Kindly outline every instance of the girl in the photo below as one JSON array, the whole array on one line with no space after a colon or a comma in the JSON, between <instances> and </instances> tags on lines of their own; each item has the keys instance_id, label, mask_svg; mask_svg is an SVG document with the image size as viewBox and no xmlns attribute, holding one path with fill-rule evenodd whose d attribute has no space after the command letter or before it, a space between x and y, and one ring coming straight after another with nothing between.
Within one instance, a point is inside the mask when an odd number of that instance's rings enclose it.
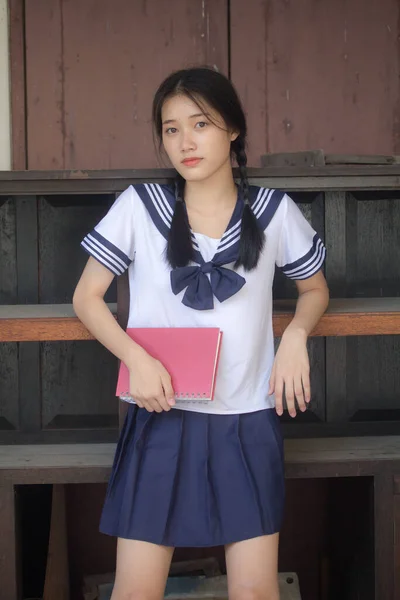
<instances>
[{"instance_id":1,"label":"girl","mask_svg":"<svg viewBox=\"0 0 400 600\"><path fill-rule=\"evenodd\" d=\"M325 253L324 246L293 201L282 191L249 186L246 173L246 120L238 97L229 80L212 69L196 68L175 72L162 83L155 96L153 106L153 126L162 147L177 172L173 186L150 184L131 186L120 195L107 214L81 244L90 255L74 295L74 310L93 335L130 368L130 391L137 405L130 405L118 445L101 520L101 532L118 537L116 580L112 600L161 600L174 547L225 545L229 593L233 600L278 600L277 556L284 497L283 447L278 416L283 413L282 397L285 390L289 413L294 417L297 405L303 412L310 400L309 365L306 340L328 305L328 291L321 269ZM128 337L116 322L102 299L113 278L128 269L131 293L128 327L218 327L224 332L214 401L209 404L175 405L173 387L167 370ZM295 316L284 333L275 358L272 325L272 287L275 265L296 282L299 294ZM240 184L237 188L232 172L232 157L240 168Z\"/></svg>"}]
</instances>

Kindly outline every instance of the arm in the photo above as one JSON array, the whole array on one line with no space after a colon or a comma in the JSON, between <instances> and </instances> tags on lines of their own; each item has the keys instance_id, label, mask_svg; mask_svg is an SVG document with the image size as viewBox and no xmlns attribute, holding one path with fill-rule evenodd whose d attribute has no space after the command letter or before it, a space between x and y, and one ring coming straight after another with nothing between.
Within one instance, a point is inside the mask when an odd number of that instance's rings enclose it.
<instances>
[{"instance_id":1,"label":"arm","mask_svg":"<svg viewBox=\"0 0 400 600\"><path fill-rule=\"evenodd\" d=\"M289 413L293 418L296 414L295 397L301 411L305 411L311 397L309 371L309 362L307 348L307 341L308 337L326 310L329 300L329 291L323 273L320 271L308 279L296 281L296 286L299 294L294 317L284 332L275 359L270 381L269 394L275 393L277 414L281 415L283 411L283 390L285 392Z\"/></svg>"},{"instance_id":2,"label":"arm","mask_svg":"<svg viewBox=\"0 0 400 600\"><path fill-rule=\"evenodd\" d=\"M131 376L131 392L139 406L143 406L148 410L169 410L174 403L174 396L169 375L162 365L146 353L144 349L133 341L119 325L105 303L104 296L115 275L96 260L90 257L75 290L73 298L73 306L76 314L97 340L128 366Z\"/></svg>"}]
</instances>

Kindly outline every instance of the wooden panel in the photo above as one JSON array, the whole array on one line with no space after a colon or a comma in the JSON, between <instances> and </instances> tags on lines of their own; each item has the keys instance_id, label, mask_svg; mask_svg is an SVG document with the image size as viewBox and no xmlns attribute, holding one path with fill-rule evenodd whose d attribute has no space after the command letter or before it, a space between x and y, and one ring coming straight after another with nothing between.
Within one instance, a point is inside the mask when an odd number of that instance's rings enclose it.
<instances>
[{"instance_id":1,"label":"wooden panel","mask_svg":"<svg viewBox=\"0 0 400 600\"><path fill-rule=\"evenodd\" d=\"M70 303L77 283L88 257L87 253L81 248L80 244L85 235L95 226L106 213L115 198L114 194L90 196L80 195L72 198L68 196L59 196L41 197L39 201L38 215L39 231L39 259L40 263L39 282L39 295L41 303ZM105 297L107 301L116 300L115 283Z\"/></svg>"},{"instance_id":2,"label":"wooden panel","mask_svg":"<svg viewBox=\"0 0 400 600\"><path fill-rule=\"evenodd\" d=\"M326 234L327 252L326 274L332 296L353 296L365 300L370 296L399 296L399 272L400 248L398 244L398 232L400 224L400 203L395 192L386 200L381 192L376 198L372 192L362 201L350 193L326 193ZM400 356L400 345L398 337L390 336L383 337L348 338L344 340L327 339L327 422L345 423L350 420L366 424L371 421L392 422L400 420L398 357ZM396 326L391 330L393 314L386 323L382 322L383 329L387 328L388 334L398 332ZM381 335L377 329L374 335ZM396 304L400 299L393 298ZM386 303L391 300L382 298Z\"/></svg>"},{"instance_id":3,"label":"wooden panel","mask_svg":"<svg viewBox=\"0 0 400 600\"><path fill-rule=\"evenodd\" d=\"M43 429L118 429L118 402L115 396L115 387L117 376L117 359L97 342L60 342L56 343L43 343L41 350L42 406L41 417Z\"/></svg>"},{"instance_id":4,"label":"wooden panel","mask_svg":"<svg viewBox=\"0 0 400 600\"><path fill-rule=\"evenodd\" d=\"M106 0L93 0L50 3L46 0L39 0L34 3L26 2L27 90L28 122L28 165L30 169L143 167L156 166L156 162L150 126L151 102L157 86L171 70L197 63L215 65L226 73L228 65L228 20L227 0L170 0L167 13L161 10L158 0L148 0L144 3L116 0L111 3Z\"/></svg>"},{"instance_id":5,"label":"wooden panel","mask_svg":"<svg viewBox=\"0 0 400 600\"><path fill-rule=\"evenodd\" d=\"M398 3L394 0L347 1L339 0L335 2L307 0L302 2L255 0L247 4L237 0L231 0L231 77L243 97L246 110L250 114L249 123L251 148L250 163L258 166L261 155L267 152L289 152L322 148L327 152L365 154L393 154L399 149L399 76Z\"/></svg>"},{"instance_id":6,"label":"wooden panel","mask_svg":"<svg viewBox=\"0 0 400 600\"><path fill-rule=\"evenodd\" d=\"M23 305L38 303L38 275L39 271L38 252L38 227L37 198L32 196L16 197L17 218L16 223L16 242L18 285L18 303ZM40 430L40 389L39 366L39 343L30 344L23 342L18 347L18 371L19 393L18 399L19 413L19 429L25 432L32 432Z\"/></svg>"},{"instance_id":7,"label":"wooden panel","mask_svg":"<svg viewBox=\"0 0 400 600\"><path fill-rule=\"evenodd\" d=\"M360 421L365 420L395 420L400 421L400 371L399 367L400 347L400 336L389 336L387 337L368 337L360 339L354 338L347 340L347 355L349 362L347 380L347 407L348 415L354 420Z\"/></svg>"},{"instance_id":8,"label":"wooden panel","mask_svg":"<svg viewBox=\"0 0 400 600\"><path fill-rule=\"evenodd\" d=\"M117 415L118 405L115 398L116 359L98 343L83 344L64 341L59 343L45 343L41 345L41 405L40 416L43 430L118 429ZM41 197L39 204L39 255L40 259L39 290L41 303L71 302L74 289L88 256L79 245L83 237L100 220L114 200L114 195L80 196L73 199L67 196ZM66 340L73 338L74 325L80 324L75 318L70 328L71 321L64 321ZM106 294L106 301L112 297L115 301L115 282ZM80 332L86 334L85 327L80 327ZM63 325L56 330L61 333Z\"/></svg>"},{"instance_id":9,"label":"wooden panel","mask_svg":"<svg viewBox=\"0 0 400 600\"><path fill-rule=\"evenodd\" d=\"M399 281L400 247L399 243L400 217L400 194L397 199L370 201L355 200L348 194L346 207L347 235L346 277L348 294L352 296L399 296ZM400 403L399 399L400 383L399 361L400 355L400 336L379 338L351 339L347 341L348 374L347 383L348 405L347 410L354 420L400 420Z\"/></svg>"},{"instance_id":10,"label":"wooden panel","mask_svg":"<svg viewBox=\"0 0 400 600\"><path fill-rule=\"evenodd\" d=\"M16 205L14 200L0 197L0 304L14 304L17 300L17 278L16 255Z\"/></svg>"},{"instance_id":11,"label":"wooden panel","mask_svg":"<svg viewBox=\"0 0 400 600\"><path fill-rule=\"evenodd\" d=\"M400 191L397 199L369 201L355 200L349 193L346 207L347 235L347 267L348 295L374 297L399 295L399 275L400 253L399 235L400 227Z\"/></svg>"},{"instance_id":12,"label":"wooden panel","mask_svg":"<svg viewBox=\"0 0 400 600\"><path fill-rule=\"evenodd\" d=\"M17 302L17 275L16 252L16 205L14 200L0 197L0 304L8 304ZM18 351L16 343L2 343L0 347L0 430L16 429L18 425Z\"/></svg>"}]
</instances>

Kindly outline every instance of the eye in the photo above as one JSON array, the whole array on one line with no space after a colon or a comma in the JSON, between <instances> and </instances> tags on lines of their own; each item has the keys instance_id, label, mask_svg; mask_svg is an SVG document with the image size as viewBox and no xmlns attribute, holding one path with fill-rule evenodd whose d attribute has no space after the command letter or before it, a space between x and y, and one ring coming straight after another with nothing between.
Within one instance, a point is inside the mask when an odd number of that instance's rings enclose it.
<instances>
[{"instance_id":1,"label":"eye","mask_svg":"<svg viewBox=\"0 0 400 600\"><path fill-rule=\"evenodd\" d=\"M172 127L165 129L165 134L171 134L176 132L177 130L176 128Z\"/></svg>"},{"instance_id":2,"label":"eye","mask_svg":"<svg viewBox=\"0 0 400 600\"><path fill-rule=\"evenodd\" d=\"M205 128L208 124L207 122L201 121L196 123L196 127L201 128Z\"/></svg>"}]
</instances>

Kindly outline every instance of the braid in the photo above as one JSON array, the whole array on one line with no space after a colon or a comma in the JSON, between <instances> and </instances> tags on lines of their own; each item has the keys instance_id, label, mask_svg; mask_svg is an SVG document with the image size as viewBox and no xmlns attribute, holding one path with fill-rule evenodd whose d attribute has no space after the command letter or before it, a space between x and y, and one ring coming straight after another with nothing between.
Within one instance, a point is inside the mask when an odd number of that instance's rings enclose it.
<instances>
[{"instance_id":1,"label":"braid","mask_svg":"<svg viewBox=\"0 0 400 600\"><path fill-rule=\"evenodd\" d=\"M193 248L189 223L184 203L184 187L185 181L178 173L174 181L175 188L175 206L168 238L166 254L168 261L172 268L186 266L193 258Z\"/></svg>"},{"instance_id":2,"label":"braid","mask_svg":"<svg viewBox=\"0 0 400 600\"><path fill-rule=\"evenodd\" d=\"M264 233L260 228L250 205L250 195L249 184L247 174L247 155L246 155L244 138L240 135L232 144L232 148L235 154L240 174L240 186L244 200L244 206L242 218L240 239L239 246L239 255L234 267L243 266L246 271L250 271L256 267L265 242L265 237Z\"/></svg>"}]
</instances>

